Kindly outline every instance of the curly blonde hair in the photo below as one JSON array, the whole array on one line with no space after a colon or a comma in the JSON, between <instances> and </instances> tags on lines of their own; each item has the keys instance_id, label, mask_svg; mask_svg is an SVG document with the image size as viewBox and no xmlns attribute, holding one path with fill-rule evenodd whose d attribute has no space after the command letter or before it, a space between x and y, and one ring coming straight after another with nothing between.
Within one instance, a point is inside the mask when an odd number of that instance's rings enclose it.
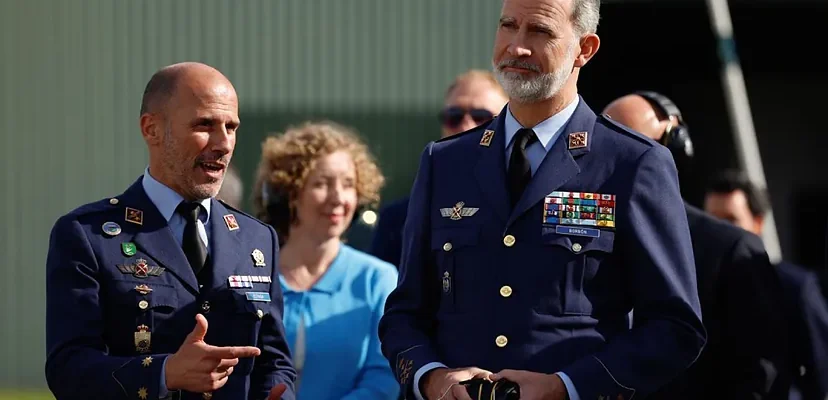
<instances>
[{"instance_id":1,"label":"curly blonde hair","mask_svg":"<svg viewBox=\"0 0 828 400\"><path fill-rule=\"evenodd\" d=\"M381 189L385 183L385 179L367 146L353 130L338 124L327 122L306 122L299 126L291 126L282 134L275 134L266 138L262 144L262 153L255 181L253 204L257 218L273 226L281 239L287 237L289 226L297 219L292 203L297 198L317 160L324 156L343 150L350 154L355 164L357 201L358 206L375 205L379 203Z\"/></svg>"}]
</instances>

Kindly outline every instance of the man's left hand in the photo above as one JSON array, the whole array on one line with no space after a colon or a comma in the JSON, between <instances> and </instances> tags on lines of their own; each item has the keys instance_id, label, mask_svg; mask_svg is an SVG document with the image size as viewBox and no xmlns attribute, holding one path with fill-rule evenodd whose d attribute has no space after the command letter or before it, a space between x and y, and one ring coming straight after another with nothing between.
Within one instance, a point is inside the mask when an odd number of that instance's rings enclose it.
<instances>
[{"instance_id":1,"label":"man's left hand","mask_svg":"<svg viewBox=\"0 0 828 400\"><path fill-rule=\"evenodd\" d=\"M495 374L490 375L489 379L493 381L500 379L505 379L517 383L520 388L520 396L521 400L565 400L567 397L567 391L563 382L559 376L552 374L547 374L518 370L503 370Z\"/></svg>"},{"instance_id":2,"label":"man's left hand","mask_svg":"<svg viewBox=\"0 0 828 400\"><path fill-rule=\"evenodd\" d=\"M281 400L281 396L284 394L287 389L287 387L284 383L280 383L273 387L268 397L268 400Z\"/></svg>"}]
</instances>

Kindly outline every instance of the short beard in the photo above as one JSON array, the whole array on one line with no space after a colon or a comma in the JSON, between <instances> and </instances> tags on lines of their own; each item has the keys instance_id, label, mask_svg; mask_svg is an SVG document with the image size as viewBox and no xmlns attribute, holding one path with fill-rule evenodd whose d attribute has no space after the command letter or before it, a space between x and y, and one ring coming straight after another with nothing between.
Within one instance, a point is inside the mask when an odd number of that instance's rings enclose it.
<instances>
[{"instance_id":1,"label":"short beard","mask_svg":"<svg viewBox=\"0 0 828 400\"><path fill-rule=\"evenodd\" d=\"M520 59L507 59L493 66L495 77L511 100L521 103L536 103L550 99L559 93L570 77L575 58L573 45L566 50L567 57L558 69L550 73L541 73L540 67ZM528 78L522 73L503 71L502 68L508 66L528 69L538 74Z\"/></svg>"},{"instance_id":2,"label":"short beard","mask_svg":"<svg viewBox=\"0 0 828 400\"><path fill-rule=\"evenodd\" d=\"M162 162L166 170L172 173L173 179L177 179L179 184L180 195L189 201L199 201L214 197L218 194L223 181L223 177L216 182L202 183L197 183L193 178L193 170L204 157L198 157L193 164L189 165L185 162L180 161L181 155L176 152L172 143L173 142L171 125L167 124L165 128L163 143L162 142L163 154Z\"/></svg>"}]
</instances>

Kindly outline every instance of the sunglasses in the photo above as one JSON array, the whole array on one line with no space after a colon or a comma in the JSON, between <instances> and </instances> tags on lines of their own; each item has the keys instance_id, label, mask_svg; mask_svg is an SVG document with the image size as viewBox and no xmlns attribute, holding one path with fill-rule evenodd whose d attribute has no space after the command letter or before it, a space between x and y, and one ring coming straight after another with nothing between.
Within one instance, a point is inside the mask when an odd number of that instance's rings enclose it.
<instances>
[{"instance_id":1,"label":"sunglasses","mask_svg":"<svg viewBox=\"0 0 828 400\"><path fill-rule=\"evenodd\" d=\"M459 125L467 114L473 119L476 124L481 124L494 118L494 113L484 109L469 109L469 110L456 106L452 106L442 109L439 115L439 118L443 125L450 127L455 127Z\"/></svg>"}]
</instances>

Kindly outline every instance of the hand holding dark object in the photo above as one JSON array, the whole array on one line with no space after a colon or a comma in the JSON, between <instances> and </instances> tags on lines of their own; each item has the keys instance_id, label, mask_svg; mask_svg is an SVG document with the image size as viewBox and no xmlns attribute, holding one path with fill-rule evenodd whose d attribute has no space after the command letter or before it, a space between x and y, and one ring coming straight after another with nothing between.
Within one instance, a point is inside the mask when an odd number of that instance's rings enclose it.
<instances>
[{"instance_id":1,"label":"hand holding dark object","mask_svg":"<svg viewBox=\"0 0 828 400\"><path fill-rule=\"evenodd\" d=\"M520 390L518 385L514 382L505 379L501 379L496 381L492 381L482 378L474 378L459 383L465 387L470 397L474 400L492 399L499 400L519 400L520 396Z\"/></svg>"}]
</instances>

